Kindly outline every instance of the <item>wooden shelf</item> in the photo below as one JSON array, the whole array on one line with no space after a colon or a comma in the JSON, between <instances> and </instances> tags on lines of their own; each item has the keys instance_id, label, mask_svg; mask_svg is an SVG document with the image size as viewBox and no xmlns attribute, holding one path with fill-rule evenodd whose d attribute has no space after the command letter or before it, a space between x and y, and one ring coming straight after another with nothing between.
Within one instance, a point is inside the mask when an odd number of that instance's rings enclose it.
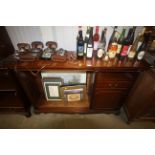
<instances>
[{"instance_id":1,"label":"wooden shelf","mask_svg":"<svg viewBox=\"0 0 155 155\"><path fill-rule=\"evenodd\" d=\"M89 107L90 103L89 105L89 100L87 94L85 99L81 101L72 102L68 102L61 100L63 101L48 101L44 98L41 98L39 106L37 106L36 111L36 112L38 111L42 111L43 113L45 109L45 112L73 112L71 111L76 112L81 112L88 111Z\"/></svg>"},{"instance_id":2,"label":"wooden shelf","mask_svg":"<svg viewBox=\"0 0 155 155\"><path fill-rule=\"evenodd\" d=\"M16 96L14 92L0 92L0 108L9 108L7 107L12 108L18 108L16 107L20 108L23 108L21 101L18 96Z\"/></svg>"},{"instance_id":3,"label":"wooden shelf","mask_svg":"<svg viewBox=\"0 0 155 155\"><path fill-rule=\"evenodd\" d=\"M0 91L16 91L16 87L12 78L11 79L11 75L6 73L4 73L0 75Z\"/></svg>"}]
</instances>

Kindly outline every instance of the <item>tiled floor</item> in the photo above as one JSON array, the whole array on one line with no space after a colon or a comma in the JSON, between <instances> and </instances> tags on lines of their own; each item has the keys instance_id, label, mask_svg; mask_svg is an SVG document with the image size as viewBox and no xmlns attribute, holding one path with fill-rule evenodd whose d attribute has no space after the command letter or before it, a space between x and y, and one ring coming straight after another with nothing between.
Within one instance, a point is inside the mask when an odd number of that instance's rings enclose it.
<instances>
[{"instance_id":1,"label":"tiled floor","mask_svg":"<svg viewBox=\"0 0 155 155\"><path fill-rule=\"evenodd\" d=\"M51 113L47 114L43 114L33 115L30 118L26 118L25 116L17 114L11 114L7 115L7 114L0 115L0 128L16 128L23 129L27 128L38 129L53 129L51 128L58 129L95 129L102 128L100 129L108 128L113 129L122 128L120 129L137 128L141 129L148 128L154 128L155 130L155 123L147 121L143 122L132 122L131 124L127 124L123 116L119 115L107 114L63 114L56 114Z\"/></svg>"}]
</instances>

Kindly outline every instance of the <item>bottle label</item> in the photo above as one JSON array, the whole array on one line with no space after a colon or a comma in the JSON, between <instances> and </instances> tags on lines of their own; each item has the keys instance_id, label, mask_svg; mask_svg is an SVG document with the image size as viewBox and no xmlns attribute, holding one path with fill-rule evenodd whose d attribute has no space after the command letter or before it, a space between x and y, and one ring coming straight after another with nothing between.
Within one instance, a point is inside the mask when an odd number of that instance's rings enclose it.
<instances>
[{"instance_id":1,"label":"bottle label","mask_svg":"<svg viewBox=\"0 0 155 155\"><path fill-rule=\"evenodd\" d=\"M108 61L109 59L108 55L107 54L104 58L104 61Z\"/></svg>"},{"instance_id":2,"label":"bottle label","mask_svg":"<svg viewBox=\"0 0 155 155\"><path fill-rule=\"evenodd\" d=\"M138 60L142 60L145 54L145 51L140 51L137 56L137 58Z\"/></svg>"},{"instance_id":3,"label":"bottle label","mask_svg":"<svg viewBox=\"0 0 155 155\"><path fill-rule=\"evenodd\" d=\"M134 51L130 51L128 54L128 58L133 59L135 56L136 52Z\"/></svg>"},{"instance_id":4,"label":"bottle label","mask_svg":"<svg viewBox=\"0 0 155 155\"><path fill-rule=\"evenodd\" d=\"M92 58L93 50L93 48L89 48L88 46L87 51L87 58Z\"/></svg>"},{"instance_id":5,"label":"bottle label","mask_svg":"<svg viewBox=\"0 0 155 155\"><path fill-rule=\"evenodd\" d=\"M99 42L94 41L94 50L97 50L98 48Z\"/></svg>"},{"instance_id":6,"label":"bottle label","mask_svg":"<svg viewBox=\"0 0 155 155\"><path fill-rule=\"evenodd\" d=\"M117 46L117 52L115 53L119 54L120 54L120 53L122 46L123 45L119 44Z\"/></svg>"},{"instance_id":7,"label":"bottle label","mask_svg":"<svg viewBox=\"0 0 155 155\"><path fill-rule=\"evenodd\" d=\"M102 57L105 51L102 49L98 49L97 53L97 57L99 58L103 58Z\"/></svg>"},{"instance_id":8,"label":"bottle label","mask_svg":"<svg viewBox=\"0 0 155 155\"><path fill-rule=\"evenodd\" d=\"M121 56L126 56L128 51L129 46L128 45L124 45L121 52Z\"/></svg>"},{"instance_id":9,"label":"bottle label","mask_svg":"<svg viewBox=\"0 0 155 155\"><path fill-rule=\"evenodd\" d=\"M78 56L83 56L84 48L83 46L78 46Z\"/></svg>"},{"instance_id":10,"label":"bottle label","mask_svg":"<svg viewBox=\"0 0 155 155\"><path fill-rule=\"evenodd\" d=\"M109 54L109 58L115 58L116 53L112 51L108 51L110 52L107 54Z\"/></svg>"},{"instance_id":11,"label":"bottle label","mask_svg":"<svg viewBox=\"0 0 155 155\"><path fill-rule=\"evenodd\" d=\"M113 58L117 55L116 54L118 48L116 43L112 43L112 44L110 48L108 54L109 52L109 58Z\"/></svg>"}]
</instances>

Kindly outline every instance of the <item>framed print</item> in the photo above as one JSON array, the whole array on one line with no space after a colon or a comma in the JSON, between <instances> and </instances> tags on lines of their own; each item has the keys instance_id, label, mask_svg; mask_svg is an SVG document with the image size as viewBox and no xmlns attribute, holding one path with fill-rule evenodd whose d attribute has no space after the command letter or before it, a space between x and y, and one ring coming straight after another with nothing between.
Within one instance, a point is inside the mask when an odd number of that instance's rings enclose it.
<instances>
[{"instance_id":1,"label":"framed print","mask_svg":"<svg viewBox=\"0 0 155 155\"><path fill-rule=\"evenodd\" d=\"M64 81L64 85L82 85L86 84L86 72L82 71L77 72L76 70L76 72L74 71L70 72L72 71L52 71L48 72L46 71L42 71L41 74L42 78L55 77L59 77L63 79Z\"/></svg>"},{"instance_id":2,"label":"framed print","mask_svg":"<svg viewBox=\"0 0 155 155\"><path fill-rule=\"evenodd\" d=\"M63 83L63 80L60 78L43 78L42 81L43 81L43 85L45 94L47 101L61 100L62 99L61 96L60 87Z\"/></svg>"},{"instance_id":3,"label":"framed print","mask_svg":"<svg viewBox=\"0 0 155 155\"><path fill-rule=\"evenodd\" d=\"M67 86L61 87L62 95L63 99L68 102L79 101L80 101L84 99L85 99L86 86L84 85L78 85L74 86Z\"/></svg>"}]
</instances>

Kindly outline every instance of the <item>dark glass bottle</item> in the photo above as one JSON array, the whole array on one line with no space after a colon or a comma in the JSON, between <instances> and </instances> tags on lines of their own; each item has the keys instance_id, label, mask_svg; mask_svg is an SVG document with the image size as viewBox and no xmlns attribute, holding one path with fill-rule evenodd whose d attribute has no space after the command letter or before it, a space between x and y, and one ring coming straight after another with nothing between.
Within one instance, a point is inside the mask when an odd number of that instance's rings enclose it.
<instances>
[{"instance_id":1,"label":"dark glass bottle","mask_svg":"<svg viewBox=\"0 0 155 155\"><path fill-rule=\"evenodd\" d=\"M80 27L77 39L77 58L80 58L78 59L83 58L84 54L84 42L83 37L82 30Z\"/></svg>"},{"instance_id":2,"label":"dark glass bottle","mask_svg":"<svg viewBox=\"0 0 155 155\"><path fill-rule=\"evenodd\" d=\"M129 47L131 47L131 45L133 42L134 38L135 28L134 27L129 29L127 37L124 39L122 49L120 55L120 59L124 59L127 55L129 51Z\"/></svg>"},{"instance_id":3,"label":"dark glass bottle","mask_svg":"<svg viewBox=\"0 0 155 155\"><path fill-rule=\"evenodd\" d=\"M137 52L135 57L137 61L138 59L138 61L142 60L148 47L149 37L150 37L150 33L145 33L144 35L144 39L143 42L139 48Z\"/></svg>"},{"instance_id":4,"label":"dark glass bottle","mask_svg":"<svg viewBox=\"0 0 155 155\"><path fill-rule=\"evenodd\" d=\"M107 28L106 28L103 30L102 31L101 39L98 46L97 54L97 58L101 59L105 53L106 41L106 36Z\"/></svg>"},{"instance_id":5,"label":"dark glass bottle","mask_svg":"<svg viewBox=\"0 0 155 155\"><path fill-rule=\"evenodd\" d=\"M117 50L116 55L119 59L119 57L122 47L125 36L126 29L123 29L121 34L120 35L120 36L117 43Z\"/></svg>"},{"instance_id":6,"label":"dark glass bottle","mask_svg":"<svg viewBox=\"0 0 155 155\"><path fill-rule=\"evenodd\" d=\"M139 48L140 47L144 40L144 35L146 28L144 26L142 30L140 33L141 34L139 39L137 49L136 48L137 52Z\"/></svg>"},{"instance_id":7,"label":"dark glass bottle","mask_svg":"<svg viewBox=\"0 0 155 155\"><path fill-rule=\"evenodd\" d=\"M144 39L145 27L144 27L141 32L137 33L139 34L137 35L135 40L128 54L128 58L130 59L134 59L134 58L136 54Z\"/></svg>"},{"instance_id":8,"label":"dark glass bottle","mask_svg":"<svg viewBox=\"0 0 155 155\"><path fill-rule=\"evenodd\" d=\"M137 49L139 40L141 36L141 33L139 33L136 38L128 54L128 58L130 59L134 59Z\"/></svg>"},{"instance_id":9,"label":"dark glass bottle","mask_svg":"<svg viewBox=\"0 0 155 155\"><path fill-rule=\"evenodd\" d=\"M117 30L117 26L115 26L113 32L109 41L108 48L109 49L107 50L108 52L113 42L117 40L116 36Z\"/></svg>"},{"instance_id":10,"label":"dark glass bottle","mask_svg":"<svg viewBox=\"0 0 155 155\"><path fill-rule=\"evenodd\" d=\"M86 57L88 58L92 58L93 56L93 27L91 27L90 30L90 34L87 46L87 50Z\"/></svg>"}]
</instances>

